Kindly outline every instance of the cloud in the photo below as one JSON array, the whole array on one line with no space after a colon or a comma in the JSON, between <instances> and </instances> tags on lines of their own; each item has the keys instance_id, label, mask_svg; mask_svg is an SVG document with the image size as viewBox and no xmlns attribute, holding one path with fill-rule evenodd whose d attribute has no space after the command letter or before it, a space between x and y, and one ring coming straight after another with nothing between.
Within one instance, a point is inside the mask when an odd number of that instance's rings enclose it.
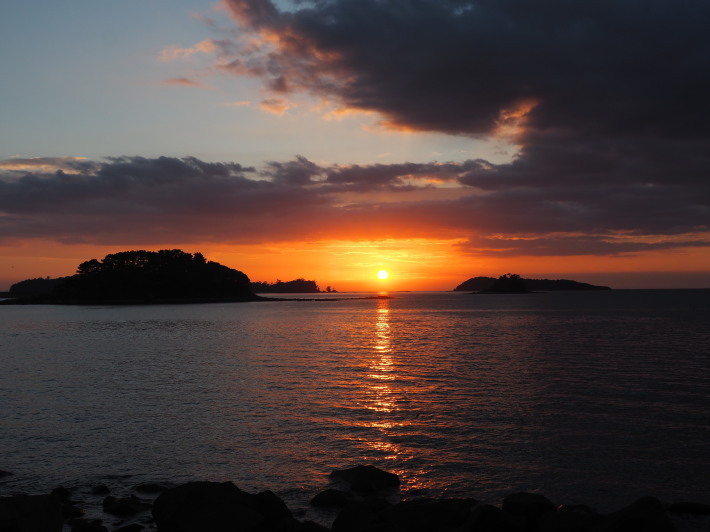
<instances>
[{"instance_id":1,"label":"cloud","mask_svg":"<svg viewBox=\"0 0 710 532\"><path fill-rule=\"evenodd\" d=\"M182 48L175 45L170 45L161 50L158 59L162 62L170 62L180 60L188 60L196 54L211 54L217 50L217 44L211 38L200 42L191 48Z\"/></svg>"},{"instance_id":2,"label":"cloud","mask_svg":"<svg viewBox=\"0 0 710 532\"><path fill-rule=\"evenodd\" d=\"M328 169L324 180L330 187L366 191L376 187L404 191L407 186L421 188L420 177L449 184L453 178L470 191L452 205L423 204L416 207L434 226L484 235L533 234L534 238L505 242L512 252L608 253L634 249L630 241L611 238L618 233L641 236L708 232L710 228L710 98L710 36L705 23L710 17L709 2L610 0L554 0L532 3L527 0L423 0L415 2L372 0L328 0L292 3L288 11L270 0L223 0L240 32L240 38L223 47L223 67L235 75L261 78L265 91L277 98L304 92L345 109L379 114L384 125L410 131L433 131L475 137L497 137L517 144L517 157L504 165L474 159L458 166L414 168L405 164ZM636 249L678 244L655 242L637 243ZM401 204L400 213L408 222L410 204ZM687 245L705 245L704 237Z\"/></svg>"},{"instance_id":3,"label":"cloud","mask_svg":"<svg viewBox=\"0 0 710 532\"><path fill-rule=\"evenodd\" d=\"M270 0L224 0L241 31L250 36L249 46L242 46L231 62L236 72L260 76L270 88L280 92L303 91L339 100L345 107L376 111L393 123L415 129L477 135L493 133L506 116L528 107L530 127L538 130L562 127L604 134L656 132L687 134L700 132L707 117L708 67L708 35L704 28L710 8L706 3L651 0L642 4L629 0L584 0L572 3L560 0L531 4L525 0L423 0L418 2L329 0L303 4L295 10L281 11Z\"/></svg>"},{"instance_id":4,"label":"cloud","mask_svg":"<svg viewBox=\"0 0 710 532\"><path fill-rule=\"evenodd\" d=\"M260 169L233 162L213 163L190 157L120 157L97 161L70 159L34 159L36 166L18 174L17 160L0 161L0 240L38 238L70 243L86 242L107 245L155 245L166 242L196 242L253 243L331 239L376 240L387 238L429 238L465 240L463 251L505 256L526 255L612 255L678 247L710 246L710 234L707 196L693 194L698 188L635 190L635 183L620 182L617 188L604 181L597 189L572 182L566 187L552 186L553 193L537 187L504 184L514 180L516 163L500 168L478 159L457 163L415 163L359 165L322 165L299 156L287 162L271 161ZM483 178L484 174L510 172L497 186L494 178ZM62 168L47 172L49 161L61 163Z\"/></svg>"},{"instance_id":5,"label":"cloud","mask_svg":"<svg viewBox=\"0 0 710 532\"><path fill-rule=\"evenodd\" d=\"M283 99L279 98L268 98L263 100L260 105L261 109L272 113L280 116L286 113L290 107L290 104Z\"/></svg>"},{"instance_id":6,"label":"cloud","mask_svg":"<svg viewBox=\"0 0 710 532\"><path fill-rule=\"evenodd\" d=\"M178 77L176 78L171 78L163 80L162 84L172 85L185 86L189 86L203 88L210 88L210 87L202 83L192 79L184 77Z\"/></svg>"}]
</instances>

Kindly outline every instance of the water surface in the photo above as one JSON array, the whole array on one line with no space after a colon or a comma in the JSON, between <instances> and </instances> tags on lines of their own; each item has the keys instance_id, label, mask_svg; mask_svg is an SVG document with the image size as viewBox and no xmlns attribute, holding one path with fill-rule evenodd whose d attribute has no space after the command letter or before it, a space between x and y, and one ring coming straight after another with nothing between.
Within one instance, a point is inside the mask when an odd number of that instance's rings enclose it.
<instances>
[{"instance_id":1,"label":"water surface","mask_svg":"<svg viewBox=\"0 0 710 532\"><path fill-rule=\"evenodd\" d=\"M451 293L401 293L393 299L150 306L0 306L0 468L15 473L0 481L0 494L20 490L44 492L60 483L90 484L110 476L130 475L130 481L232 480L244 489L272 489L297 505L324 487L330 470L368 462L401 475L404 489L417 489L431 495L467 495L495 503L511 491L540 491L559 503L582 502L613 510L647 493L668 501L689 499L709 502L710 426L710 292L661 290L494 295Z\"/></svg>"}]
</instances>

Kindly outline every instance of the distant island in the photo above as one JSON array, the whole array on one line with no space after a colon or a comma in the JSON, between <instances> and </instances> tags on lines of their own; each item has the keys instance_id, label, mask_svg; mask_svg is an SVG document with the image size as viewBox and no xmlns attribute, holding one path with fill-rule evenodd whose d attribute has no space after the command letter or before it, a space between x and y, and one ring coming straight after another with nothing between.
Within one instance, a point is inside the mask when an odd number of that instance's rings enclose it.
<instances>
[{"instance_id":1,"label":"distant island","mask_svg":"<svg viewBox=\"0 0 710 532\"><path fill-rule=\"evenodd\" d=\"M522 278L516 274L506 274L498 278L488 277L482 276L471 278L457 286L453 291L459 291L485 293L523 293L537 291L566 291L579 290L583 291L600 290L611 290L611 288L606 286L598 286L573 280L561 279L554 280L546 279L530 279Z\"/></svg>"},{"instance_id":2,"label":"distant island","mask_svg":"<svg viewBox=\"0 0 710 532\"><path fill-rule=\"evenodd\" d=\"M101 260L93 259L80 264L75 275L54 279L47 278L31 279L13 285L10 290L12 299L0 302L0 304L99 304L103 303L124 304L179 303L235 301L250 301L262 299L252 291L250 279L242 272L206 259L201 253L190 254L178 249L154 251L141 250L120 252L108 255Z\"/></svg>"},{"instance_id":3,"label":"distant island","mask_svg":"<svg viewBox=\"0 0 710 532\"><path fill-rule=\"evenodd\" d=\"M327 286L325 290L321 290L315 280L308 280L301 278L285 282L277 279L274 283L263 282L259 281L251 283L252 291L256 293L337 293L337 290Z\"/></svg>"}]
</instances>

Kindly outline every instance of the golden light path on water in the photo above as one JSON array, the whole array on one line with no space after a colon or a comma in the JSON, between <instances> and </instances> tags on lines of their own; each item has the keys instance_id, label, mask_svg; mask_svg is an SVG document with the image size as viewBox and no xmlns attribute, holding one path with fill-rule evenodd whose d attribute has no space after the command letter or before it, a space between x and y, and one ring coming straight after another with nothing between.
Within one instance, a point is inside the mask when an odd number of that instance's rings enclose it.
<instances>
[{"instance_id":1,"label":"golden light path on water","mask_svg":"<svg viewBox=\"0 0 710 532\"><path fill-rule=\"evenodd\" d=\"M373 414L368 420L361 422L362 426L371 429L371 434L378 435L361 442L388 461L392 461L391 471L397 473L406 484L408 489L421 489L425 487L420 477L412 468L404 469L395 465L410 462L415 454L413 450L398 442L397 435L402 433L409 423L402 419L402 409L394 383L403 378L398 373L396 360L397 354L391 319L390 299L383 299L378 300L373 327L371 348L367 365L368 370L362 388L365 408Z\"/></svg>"}]
</instances>

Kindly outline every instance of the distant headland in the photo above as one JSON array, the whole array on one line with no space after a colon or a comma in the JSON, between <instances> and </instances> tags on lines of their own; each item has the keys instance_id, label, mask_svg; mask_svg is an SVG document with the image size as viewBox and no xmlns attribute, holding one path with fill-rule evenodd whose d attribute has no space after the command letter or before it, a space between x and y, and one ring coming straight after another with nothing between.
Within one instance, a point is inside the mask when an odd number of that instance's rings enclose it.
<instances>
[{"instance_id":1,"label":"distant headland","mask_svg":"<svg viewBox=\"0 0 710 532\"><path fill-rule=\"evenodd\" d=\"M471 278L457 286L453 291L459 291L483 293L525 293L539 291L569 291L578 290L582 291L601 290L611 290L611 288L606 286L598 286L573 280L561 279L554 280L546 279L530 279L522 278L518 275L509 273L496 278L482 276Z\"/></svg>"}]
</instances>

